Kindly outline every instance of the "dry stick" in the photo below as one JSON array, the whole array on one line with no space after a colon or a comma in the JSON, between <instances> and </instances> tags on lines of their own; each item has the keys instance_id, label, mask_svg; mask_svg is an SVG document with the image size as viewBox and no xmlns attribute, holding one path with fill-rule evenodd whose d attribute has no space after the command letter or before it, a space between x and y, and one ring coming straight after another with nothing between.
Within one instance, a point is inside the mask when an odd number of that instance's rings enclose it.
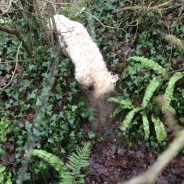
<instances>
[{"instance_id":1,"label":"dry stick","mask_svg":"<svg viewBox=\"0 0 184 184\"><path fill-rule=\"evenodd\" d=\"M166 2L158 5L156 6L149 6L151 7L147 6L138 6L126 7L113 10L112 13L118 13L125 10L148 10L146 11L151 10L158 10L163 7L166 6L172 2L174 0L170 0Z\"/></svg>"},{"instance_id":2,"label":"dry stick","mask_svg":"<svg viewBox=\"0 0 184 184\"><path fill-rule=\"evenodd\" d=\"M0 88L0 91L8 87L11 83L13 79L17 69L18 64L18 60L20 48L22 46L22 42L21 42L17 50L16 57L16 62L15 67L10 80L8 83L9 84L7 84L2 88Z\"/></svg>"},{"instance_id":3,"label":"dry stick","mask_svg":"<svg viewBox=\"0 0 184 184\"><path fill-rule=\"evenodd\" d=\"M19 40L20 41L21 41L24 48L30 58L32 58L32 53L29 47L24 40L17 31L6 27L0 26L0 31L2 31L16 36Z\"/></svg>"}]
</instances>

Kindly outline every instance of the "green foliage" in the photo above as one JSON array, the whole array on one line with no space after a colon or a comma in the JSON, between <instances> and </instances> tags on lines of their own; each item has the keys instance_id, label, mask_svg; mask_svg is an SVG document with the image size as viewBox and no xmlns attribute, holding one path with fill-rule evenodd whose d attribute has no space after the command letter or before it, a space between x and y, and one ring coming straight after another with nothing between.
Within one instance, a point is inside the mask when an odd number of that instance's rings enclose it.
<instances>
[{"instance_id":1,"label":"green foliage","mask_svg":"<svg viewBox=\"0 0 184 184\"><path fill-rule=\"evenodd\" d=\"M5 184L12 184L11 177L11 173L7 173L6 168L2 165L0 163L0 183Z\"/></svg>"},{"instance_id":2,"label":"green foliage","mask_svg":"<svg viewBox=\"0 0 184 184\"><path fill-rule=\"evenodd\" d=\"M149 126L155 128L158 123L154 124L149 118L153 113L155 117L161 117L162 115L159 108L152 99L158 94L171 93L167 97L177 113L178 119L182 126L184 124L183 115L184 107L183 96L184 94L181 83L173 92L176 81L174 82L173 87L169 88L170 75L168 71L174 72L183 68L184 64L180 60L183 55L183 51L165 42L165 33L169 33L177 36L177 40L170 37L176 45L182 46L180 40L182 40L184 33L184 26L182 21L182 16L173 16L177 11L173 14L170 12L172 20L166 21L165 13L168 9L162 10L162 19L157 11L124 11L123 13L113 14L112 11L120 7L127 6L127 1L121 1L98 0L85 2L75 7L65 3L56 10L65 14L71 18L83 22L85 26L91 28L86 20L90 17L93 21L91 25L95 31L99 47L103 54L108 67L110 70L120 75L120 80L117 86L120 96L111 100L118 105L112 115L114 117L121 113L121 115L127 114L126 119L126 130L133 130L139 126L144 130L144 138L150 140L152 145L159 146L153 141L152 130ZM17 167L12 166L19 166L22 159L22 155L27 149L27 136L34 130L35 137L39 139L35 146L41 150L44 150L64 158L68 152L72 153L81 142L94 138L94 132L89 132L84 135L82 125L90 123L94 118L92 112L87 106L81 94L79 84L74 80L73 70L73 66L69 60L65 57L59 56L58 74L55 78L54 84L51 89L47 87L52 77L49 72L52 67L52 61L56 59L55 51L55 47L50 47L44 34L42 23L45 25L44 21L34 10L30 5L32 1L27 4L25 0L25 12L30 16L22 16L22 13L16 10L7 17L0 17L0 25L8 28L15 29L30 48L33 54L31 59L23 47L20 51L18 65L17 69L9 87L0 92L0 113L2 118L0 129L1 142L0 149L0 155L6 154L6 150L4 150L4 144L8 143L12 143L14 147L13 152L17 160L11 163L12 177L13 183L17 174ZM15 57L20 40L14 35L0 31L0 58L1 62L0 67L0 84L2 88L10 79L16 63ZM54 180L46 163L43 159L38 163L30 161L31 166L27 172L27 183L31 183L31 176L35 176L36 180L35 183L41 183L38 178L44 174L45 180ZM159 78L160 85L156 89L156 81L152 87L148 87L153 78ZM143 135L142 131L134 131L137 137ZM36 121L39 125L39 129L34 127ZM133 55L131 62L127 59ZM137 2L133 2L132 6L137 5ZM43 100L48 102L43 106ZM33 12L29 12L28 6ZM168 80L168 91L166 92Z\"/></svg>"},{"instance_id":3,"label":"green foliage","mask_svg":"<svg viewBox=\"0 0 184 184\"><path fill-rule=\"evenodd\" d=\"M148 140L149 136L150 136L150 132L149 123L148 119L145 113L142 113L143 129L144 129L144 139L147 140Z\"/></svg>"},{"instance_id":4,"label":"green foliage","mask_svg":"<svg viewBox=\"0 0 184 184\"><path fill-rule=\"evenodd\" d=\"M139 107L135 107L137 108L133 108L126 116L121 125L120 129L123 131L125 131L129 128L130 128L131 123L133 118L135 114L141 110L141 108Z\"/></svg>"},{"instance_id":5,"label":"green foliage","mask_svg":"<svg viewBox=\"0 0 184 184\"><path fill-rule=\"evenodd\" d=\"M64 172L66 171L65 165L64 164L59 157L56 156L52 154L47 152L48 151L34 149L32 153L33 156L36 156L42 159L47 162L57 170L60 175L60 177L62 177Z\"/></svg>"},{"instance_id":6,"label":"green foliage","mask_svg":"<svg viewBox=\"0 0 184 184\"><path fill-rule=\"evenodd\" d=\"M120 112L124 109L130 109L134 108L134 107L131 101L127 99L126 100L121 97L123 96L118 96L120 97L111 97L107 100L110 102L112 102L118 104L118 107L115 108L112 114L112 117L114 117Z\"/></svg>"},{"instance_id":7,"label":"green foliage","mask_svg":"<svg viewBox=\"0 0 184 184\"><path fill-rule=\"evenodd\" d=\"M155 91L157 90L159 85L163 85L163 80L159 79L164 76L162 75L169 76L165 69L158 64L151 60L142 57L134 56L135 57L130 57L131 60L140 61L140 65L147 68L152 69L156 72L158 76L150 80L148 85L146 88L142 101L141 105L137 106L138 107L133 106L131 100L127 99L126 100L121 96L110 98L110 101L115 103L118 104L118 105L113 112L112 115L114 117L125 109L130 109L130 110L123 121L122 122L120 128L123 132L127 130L132 126L134 117L136 113L140 111L142 115L142 120L144 132L144 137L147 141L150 136L149 120L145 112L145 110L149 109L152 104L151 99L154 95ZM174 87L176 82L183 77L183 72L176 72L170 79L167 86L165 90L165 94L164 94L166 102L165 102L166 107L164 108L169 108L172 112L176 112L175 111L170 105L171 100L173 99ZM158 143L160 143L164 140L165 140L167 136L164 124L157 117L157 119L152 116L152 119L156 134L156 136ZM128 71L128 72L131 76L132 73L130 73L131 69L129 66ZM136 65L132 66L132 67L133 68ZM137 70L136 68L135 73Z\"/></svg>"},{"instance_id":8,"label":"green foliage","mask_svg":"<svg viewBox=\"0 0 184 184\"><path fill-rule=\"evenodd\" d=\"M7 140L7 136L9 124L10 124L9 120L5 117L3 117L2 119L1 117L0 124L0 142L3 143Z\"/></svg>"},{"instance_id":9,"label":"green foliage","mask_svg":"<svg viewBox=\"0 0 184 184\"><path fill-rule=\"evenodd\" d=\"M79 148L76 150L76 154L75 152L71 154L68 158L69 159L69 163L66 164L66 166L69 171L64 175L62 183L65 184L76 183L84 183L84 179L85 175L80 174L81 172L81 168L86 168L89 164L90 149L91 145L90 143L86 143L83 148Z\"/></svg>"},{"instance_id":10,"label":"green foliage","mask_svg":"<svg viewBox=\"0 0 184 184\"><path fill-rule=\"evenodd\" d=\"M151 118L154 124L154 128L155 128L156 135L158 142L159 143L160 143L166 139L167 135L165 128L165 127L162 121L161 122L159 118L155 118L153 115Z\"/></svg>"},{"instance_id":11,"label":"green foliage","mask_svg":"<svg viewBox=\"0 0 184 184\"><path fill-rule=\"evenodd\" d=\"M85 141L87 137L84 136L81 126L84 122L88 123L93 120L93 113L86 105L84 98L80 97L80 88L73 75L72 63L65 57L59 56L58 74L55 78L54 84L51 89L48 85L52 79L49 71L52 69L51 62L58 58L55 54L55 48L51 48L46 41L45 35L43 35L43 31L34 19L26 20L22 17L14 16L14 22L4 25L3 26L18 30L28 46L31 47L33 53L33 58L29 58L23 47L20 51L18 65L18 67L12 80L10 86L0 91L1 100L0 103L0 112L1 116L0 127L0 156L5 156L9 154L14 154L16 158L11 165L20 165L23 153L27 150L27 137L32 131L34 134L34 138L40 141L36 141L36 147L42 150L46 150L48 151L64 157L66 153L74 151L80 142ZM3 87L10 79L15 66L16 61L15 57L17 50L17 46L21 43L15 36L11 36L11 34L0 32L0 36L1 40L0 45L0 59L2 63L0 65L0 87ZM52 177L49 172L49 168L46 165L43 161L37 164L33 163L34 170L30 168L27 172L26 182L31 182L31 176L34 175L39 176L43 173L47 181ZM11 153L7 152L4 148L6 143L12 144L14 148ZM12 172L14 181L17 174L17 168L11 167L16 172ZM2 83L2 78L5 79L5 83ZM82 10L79 16L82 16L83 12ZM10 22L11 17L9 17Z\"/></svg>"},{"instance_id":12,"label":"green foliage","mask_svg":"<svg viewBox=\"0 0 184 184\"><path fill-rule=\"evenodd\" d=\"M146 89L142 103L141 107L143 108L147 108L146 107L150 100L153 95L153 94L158 87L160 83L158 78L153 78L150 82L150 83Z\"/></svg>"},{"instance_id":13,"label":"green foliage","mask_svg":"<svg viewBox=\"0 0 184 184\"><path fill-rule=\"evenodd\" d=\"M59 157L47 152L47 151L42 150L38 150L34 149L32 153L33 155L38 157L49 163L52 166L58 171L60 180L62 181L58 182L64 184L84 183L84 179L85 175L84 174L80 174L81 172L81 168L86 168L89 164L90 149L91 145L90 143L86 143L83 148L80 148L76 149L76 153L72 153L68 158L69 159L69 163L65 164Z\"/></svg>"},{"instance_id":14,"label":"green foliage","mask_svg":"<svg viewBox=\"0 0 184 184\"><path fill-rule=\"evenodd\" d=\"M180 72L176 72L171 78L168 83L167 87L165 91L164 97L166 102L166 105L169 106L171 101L173 97L175 83L184 76L184 73Z\"/></svg>"},{"instance_id":15,"label":"green foliage","mask_svg":"<svg viewBox=\"0 0 184 184\"><path fill-rule=\"evenodd\" d=\"M84 18L83 13L86 9L86 4L84 1L83 3L79 3L79 5L77 7L72 5L73 4L64 4L61 8L61 12L65 14L71 18L71 19L78 20L81 18L81 19Z\"/></svg>"},{"instance_id":16,"label":"green foliage","mask_svg":"<svg viewBox=\"0 0 184 184\"><path fill-rule=\"evenodd\" d=\"M161 66L155 62L153 60L142 57L137 56L133 56L133 57L128 58L133 61L140 62L140 64L146 68L148 68L154 70L156 73L164 75L166 74L166 70Z\"/></svg>"}]
</instances>

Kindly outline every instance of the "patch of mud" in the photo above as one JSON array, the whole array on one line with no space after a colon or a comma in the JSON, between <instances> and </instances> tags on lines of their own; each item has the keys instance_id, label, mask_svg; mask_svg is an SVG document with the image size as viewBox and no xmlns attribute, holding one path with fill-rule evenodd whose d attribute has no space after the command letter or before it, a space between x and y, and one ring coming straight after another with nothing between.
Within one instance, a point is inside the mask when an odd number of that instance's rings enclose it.
<instances>
[{"instance_id":1,"label":"patch of mud","mask_svg":"<svg viewBox=\"0 0 184 184\"><path fill-rule=\"evenodd\" d=\"M92 130L100 134L105 136L113 134L112 133L113 125L112 121L111 114L115 106L115 105L109 102L108 101L108 97L111 95L108 95L101 97L97 99L92 95L88 95L87 98L87 102L88 106L92 109L94 113L95 119L91 126Z\"/></svg>"},{"instance_id":2,"label":"patch of mud","mask_svg":"<svg viewBox=\"0 0 184 184\"><path fill-rule=\"evenodd\" d=\"M140 144L128 149L124 146L122 142L120 142L116 139L107 139L109 140L104 140L103 144L100 149L97 150L93 149L93 154L91 155L89 169L89 174L85 180L85 184L116 184L124 182L135 176L139 175L146 171L155 161L160 153L156 151L151 150L144 144ZM154 184L184 184L184 155L179 155L172 160L172 161L156 179Z\"/></svg>"}]
</instances>

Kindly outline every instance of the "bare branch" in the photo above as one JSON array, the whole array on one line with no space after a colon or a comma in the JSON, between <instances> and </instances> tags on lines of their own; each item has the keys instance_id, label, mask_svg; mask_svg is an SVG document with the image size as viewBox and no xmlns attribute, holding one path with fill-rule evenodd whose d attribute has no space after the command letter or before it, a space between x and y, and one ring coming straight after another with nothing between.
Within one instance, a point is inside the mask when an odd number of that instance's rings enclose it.
<instances>
[{"instance_id":1,"label":"bare branch","mask_svg":"<svg viewBox=\"0 0 184 184\"><path fill-rule=\"evenodd\" d=\"M130 6L127 7L116 9L111 12L113 13L117 13L127 10L133 10L131 11L138 10L148 11L151 10L162 10L159 8L161 8L170 4L173 0L169 0L169 1L163 3L156 6L138 6L140 5L136 6L132 6L128 7Z\"/></svg>"},{"instance_id":2,"label":"bare branch","mask_svg":"<svg viewBox=\"0 0 184 184\"><path fill-rule=\"evenodd\" d=\"M22 44L29 57L32 58L32 53L29 47L25 42L24 40L17 31L6 27L0 26L0 31L1 31L14 35L18 38L21 43L22 41Z\"/></svg>"},{"instance_id":3,"label":"bare branch","mask_svg":"<svg viewBox=\"0 0 184 184\"><path fill-rule=\"evenodd\" d=\"M9 2L7 6L8 6L6 10L4 11L2 11L4 12L0 14L0 16L1 16L7 13L10 9L12 4L12 0L9 0ZM5 2L4 1L4 3L5 3Z\"/></svg>"},{"instance_id":4,"label":"bare branch","mask_svg":"<svg viewBox=\"0 0 184 184\"><path fill-rule=\"evenodd\" d=\"M13 72L10 80L7 85L2 88L0 88L0 92L1 91L6 88L10 85L14 77L15 73L17 69L18 63L19 57L18 59L19 55L20 47L22 46L22 42L21 42L17 50L16 57L16 64Z\"/></svg>"}]
</instances>

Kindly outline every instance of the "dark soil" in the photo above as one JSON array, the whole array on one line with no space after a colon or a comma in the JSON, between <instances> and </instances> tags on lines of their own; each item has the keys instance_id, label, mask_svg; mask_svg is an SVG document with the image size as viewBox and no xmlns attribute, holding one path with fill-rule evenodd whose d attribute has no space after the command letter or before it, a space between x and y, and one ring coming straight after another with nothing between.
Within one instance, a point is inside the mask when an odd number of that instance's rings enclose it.
<instances>
[{"instance_id":1,"label":"dark soil","mask_svg":"<svg viewBox=\"0 0 184 184\"><path fill-rule=\"evenodd\" d=\"M101 143L94 143L93 149L90 161L89 171L89 175L86 179L86 184L114 184L126 181L131 178L140 174L147 170L155 161L161 152L155 151L150 149L146 143L140 145L136 144L131 148L127 148L124 142L122 136L117 135L120 133L115 133L116 136L109 135L107 139L106 137ZM154 184L184 184L184 156L181 154L174 159L160 175L156 180ZM117 130L118 128L113 127Z\"/></svg>"}]
</instances>

